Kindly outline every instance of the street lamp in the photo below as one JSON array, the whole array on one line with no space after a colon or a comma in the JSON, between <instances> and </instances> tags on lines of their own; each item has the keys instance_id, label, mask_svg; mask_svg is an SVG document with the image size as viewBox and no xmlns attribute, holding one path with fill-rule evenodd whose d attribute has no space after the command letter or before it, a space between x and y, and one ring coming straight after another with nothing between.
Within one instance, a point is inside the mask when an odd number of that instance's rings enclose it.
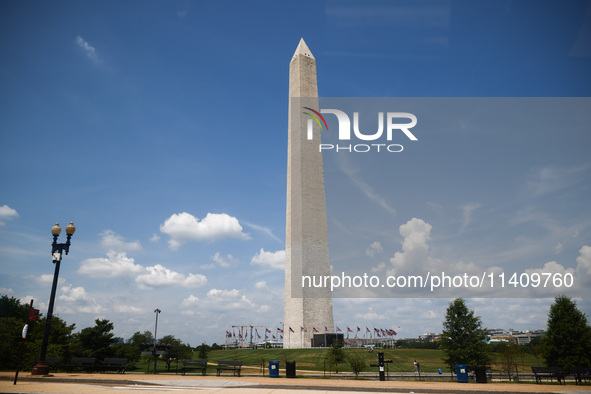
<instances>
[{"instance_id":1,"label":"street lamp","mask_svg":"<svg viewBox=\"0 0 591 394\"><path fill-rule=\"evenodd\" d=\"M67 239L65 243L57 243L57 239L61 232L61 228L57 222L51 229L53 237L52 249L53 263L55 264L55 268L52 287L48 309L44 334L39 362L32 368L32 375L49 375L49 367L46 363L46 355L48 342L52 319L54 303L59 273L61 259L63 253L68 254L69 250L71 237L75 233L76 229L72 221L66 228Z\"/></svg>"},{"instance_id":2,"label":"street lamp","mask_svg":"<svg viewBox=\"0 0 591 394\"><path fill-rule=\"evenodd\" d=\"M156 346L157 344L157 330L158 318L158 314L162 312L161 311L160 309L155 309L154 312L156 315L155 325L154 340L154 351L153 349L154 355L154 359L155 357L154 364L154 374L156 374L157 362Z\"/></svg>"}]
</instances>

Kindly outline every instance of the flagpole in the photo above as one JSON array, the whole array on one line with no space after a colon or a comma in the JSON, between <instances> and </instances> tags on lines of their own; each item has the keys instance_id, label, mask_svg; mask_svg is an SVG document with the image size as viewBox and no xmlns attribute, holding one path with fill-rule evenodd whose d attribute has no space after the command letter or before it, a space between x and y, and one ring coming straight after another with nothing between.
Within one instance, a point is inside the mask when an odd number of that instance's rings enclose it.
<instances>
[{"instance_id":1,"label":"flagpole","mask_svg":"<svg viewBox=\"0 0 591 394\"><path fill-rule=\"evenodd\" d=\"M304 331L302 327L301 329L301 348L303 348L304 338Z\"/></svg>"}]
</instances>

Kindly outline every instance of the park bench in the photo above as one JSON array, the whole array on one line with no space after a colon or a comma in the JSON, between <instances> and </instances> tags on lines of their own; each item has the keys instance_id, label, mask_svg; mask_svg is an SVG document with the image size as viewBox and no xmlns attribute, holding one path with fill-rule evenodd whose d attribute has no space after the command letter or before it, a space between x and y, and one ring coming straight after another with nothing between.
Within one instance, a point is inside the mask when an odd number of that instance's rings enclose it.
<instances>
[{"instance_id":1,"label":"park bench","mask_svg":"<svg viewBox=\"0 0 591 394\"><path fill-rule=\"evenodd\" d=\"M90 373L96 369L96 358L92 357L73 357L70 362L66 367L67 372L72 372L76 369L80 369Z\"/></svg>"},{"instance_id":2,"label":"park bench","mask_svg":"<svg viewBox=\"0 0 591 394\"><path fill-rule=\"evenodd\" d=\"M115 371L118 373L125 373L125 367L128 362L128 358L105 358L101 365L101 372L104 373L107 371Z\"/></svg>"},{"instance_id":3,"label":"park bench","mask_svg":"<svg viewBox=\"0 0 591 394\"><path fill-rule=\"evenodd\" d=\"M571 369L571 373L575 378L576 384L582 383L583 379L586 382L590 380L591 380L591 368L585 367L575 367Z\"/></svg>"},{"instance_id":4,"label":"park bench","mask_svg":"<svg viewBox=\"0 0 591 394\"><path fill-rule=\"evenodd\" d=\"M536 383L540 383L544 378L549 378L552 382L555 377L561 385L564 379L564 375L561 371L559 367L532 367L532 371L534 374L536 381Z\"/></svg>"},{"instance_id":5,"label":"park bench","mask_svg":"<svg viewBox=\"0 0 591 394\"><path fill-rule=\"evenodd\" d=\"M222 370L229 370L233 371L233 375L236 375L240 377L241 370L242 364L242 360L220 360L219 362L218 360L217 371L217 376L220 376Z\"/></svg>"},{"instance_id":6,"label":"park bench","mask_svg":"<svg viewBox=\"0 0 591 394\"><path fill-rule=\"evenodd\" d=\"M206 376L207 360L199 359L197 360L184 360L183 363L183 367L181 370L182 375L186 375L185 374L189 369L201 370L202 376Z\"/></svg>"}]
</instances>

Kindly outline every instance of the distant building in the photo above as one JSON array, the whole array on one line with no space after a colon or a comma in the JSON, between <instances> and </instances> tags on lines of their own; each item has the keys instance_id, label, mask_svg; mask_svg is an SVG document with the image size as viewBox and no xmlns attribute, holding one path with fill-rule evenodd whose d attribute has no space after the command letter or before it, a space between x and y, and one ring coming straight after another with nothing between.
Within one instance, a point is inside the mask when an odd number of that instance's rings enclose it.
<instances>
[{"instance_id":1,"label":"distant building","mask_svg":"<svg viewBox=\"0 0 591 394\"><path fill-rule=\"evenodd\" d=\"M512 328L508 330L498 329L491 329L487 330L487 337L486 339L487 343L495 344L504 343L513 343L518 345L522 345L530 343L532 339L536 338L540 338L544 335L545 331L543 330L533 330L519 331Z\"/></svg>"}]
</instances>

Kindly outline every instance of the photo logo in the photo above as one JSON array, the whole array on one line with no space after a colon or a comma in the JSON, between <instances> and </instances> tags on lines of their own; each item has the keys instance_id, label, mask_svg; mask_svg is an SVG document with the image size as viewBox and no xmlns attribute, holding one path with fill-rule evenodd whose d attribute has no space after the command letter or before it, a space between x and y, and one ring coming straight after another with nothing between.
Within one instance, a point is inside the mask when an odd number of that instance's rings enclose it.
<instances>
[{"instance_id":1,"label":"photo logo","mask_svg":"<svg viewBox=\"0 0 591 394\"><path fill-rule=\"evenodd\" d=\"M321 119L325 126L327 131L328 131L328 127L326 121L322 115L317 111L311 108L307 107L303 107L303 108L313 112L315 114L312 114L308 112L302 112L305 114L311 117L311 119L308 119L307 130L307 136L308 140L312 140L313 138L312 127L312 118L313 119L316 121L319 126L322 131L323 127L319 120Z\"/></svg>"},{"instance_id":2,"label":"photo logo","mask_svg":"<svg viewBox=\"0 0 591 394\"><path fill-rule=\"evenodd\" d=\"M378 128L376 132L368 134L363 133L359 127L359 112L353 112L353 133L356 138L363 141L375 141L381 138L386 130L386 141L391 141L396 132L402 132L410 141L418 141L418 138L409 130L417 125L417 118L414 114L405 112L387 112L384 120L384 112L378 112ZM338 139L341 141L351 141L351 122L349 116L343 111L336 109L321 109L318 111L308 107L302 107L312 112L302 112L310 117L307 123L307 140L313 140L313 119L318 124L321 130L328 130L328 126L326 121L322 114L332 114L337 117L338 125ZM373 149L378 151L382 148L390 152L401 152L404 147L400 144L381 144L377 143L369 144L341 145L327 144L320 143L319 150L329 150L354 152L368 152ZM409 122L399 122L404 119L411 121Z\"/></svg>"}]
</instances>

